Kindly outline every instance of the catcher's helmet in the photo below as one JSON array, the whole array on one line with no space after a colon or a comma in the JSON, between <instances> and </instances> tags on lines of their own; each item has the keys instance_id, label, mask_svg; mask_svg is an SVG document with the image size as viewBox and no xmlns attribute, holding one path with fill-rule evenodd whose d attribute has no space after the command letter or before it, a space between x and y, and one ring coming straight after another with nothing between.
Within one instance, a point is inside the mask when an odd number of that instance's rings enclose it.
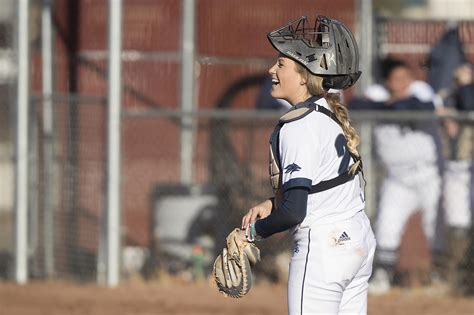
<instances>
[{"instance_id":1,"label":"catcher's helmet","mask_svg":"<svg viewBox=\"0 0 474 315\"><path fill-rule=\"evenodd\" d=\"M359 54L357 44L352 34L348 28L340 22L318 14L315 22L314 27L308 27L308 20L305 15L275 30L270 32L267 36L274 48L284 55L295 60L301 64L312 73L323 77L323 87L327 89L331 88L340 89L344 89L353 85L357 80L361 73L359 70Z\"/></svg>"}]
</instances>

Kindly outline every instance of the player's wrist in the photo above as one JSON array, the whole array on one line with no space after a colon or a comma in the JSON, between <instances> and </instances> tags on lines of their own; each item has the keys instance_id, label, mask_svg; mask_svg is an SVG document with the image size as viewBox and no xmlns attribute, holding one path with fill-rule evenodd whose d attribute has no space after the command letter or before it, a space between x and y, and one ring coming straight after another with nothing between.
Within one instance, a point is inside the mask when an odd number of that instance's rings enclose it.
<instances>
[{"instance_id":1,"label":"player's wrist","mask_svg":"<svg viewBox=\"0 0 474 315\"><path fill-rule=\"evenodd\" d=\"M245 231L245 236L248 242L253 242L262 240L262 237L259 236L256 231L255 226L255 222L251 222L247 227Z\"/></svg>"},{"instance_id":2,"label":"player's wrist","mask_svg":"<svg viewBox=\"0 0 474 315\"><path fill-rule=\"evenodd\" d=\"M269 207L271 209L269 209L271 213L275 208L275 197L270 197L269 199L268 197Z\"/></svg>"}]
</instances>

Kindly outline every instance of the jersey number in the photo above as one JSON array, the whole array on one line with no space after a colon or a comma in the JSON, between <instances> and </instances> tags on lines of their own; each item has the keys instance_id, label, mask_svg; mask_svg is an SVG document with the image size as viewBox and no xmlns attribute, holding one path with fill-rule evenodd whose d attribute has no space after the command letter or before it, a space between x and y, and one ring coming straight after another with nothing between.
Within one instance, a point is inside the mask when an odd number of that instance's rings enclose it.
<instances>
[{"instance_id":1,"label":"jersey number","mask_svg":"<svg viewBox=\"0 0 474 315\"><path fill-rule=\"evenodd\" d=\"M343 134L339 134L336 138L335 143L335 147L337 154L338 157L342 157L341 163L338 170L338 173L341 174L347 171L349 166L350 160L350 155L347 149L347 141Z\"/></svg>"}]
</instances>

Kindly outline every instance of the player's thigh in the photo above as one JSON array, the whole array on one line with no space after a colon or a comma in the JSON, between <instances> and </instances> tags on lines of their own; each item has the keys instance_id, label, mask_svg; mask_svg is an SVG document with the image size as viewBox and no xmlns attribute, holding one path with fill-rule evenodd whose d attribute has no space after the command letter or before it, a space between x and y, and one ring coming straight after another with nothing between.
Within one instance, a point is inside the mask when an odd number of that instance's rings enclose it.
<instances>
[{"instance_id":1,"label":"player's thigh","mask_svg":"<svg viewBox=\"0 0 474 315\"><path fill-rule=\"evenodd\" d=\"M288 310L290 315L315 314L337 314L342 296L342 286L336 281L329 280L334 278L335 274L328 266L328 261L324 247L328 240L328 232L327 227L318 227L311 230L307 229L303 229L306 236L302 237L301 232L296 233L294 251L290 264L288 287Z\"/></svg>"},{"instance_id":2,"label":"player's thigh","mask_svg":"<svg viewBox=\"0 0 474 315\"><path fill-rule=\"evenodd\" d=\"M411 211L418 206L418 199L417 192L411 187L394 178L389 177L384 180L382 187L380 191L379 212L387 217L396 217L398 214L393 212L399 210L404 212Z\"/></svg>"},{"instance_id":3,"label":"player's thigh","mask_svg":"<svg viewBox=\"0 0 474 315\"><path fill-rule=\"evenodd\" d=\"M410 216L416 209L418 206L418 199L416 193L416 191L394 179L387 178L382 186L376 222L376 229L377 239L379 239L385 235L388 237L395 237L402 232L406 222Z\"/></svg>"},{"instance_id":4,"label":"player's thigh","mask_svg":"<svg viewBox=\"0 0 474 315\"><path fill-rule=\"evenodd\" d=\"M289 315L316 314L337 314L340 300L342 296L342 290L334 283L326 283L325 278L325 271L322 259L323 255L321 247L321 237L314 235L313 231L309 229L300 229L295 236L293 254L290 265L288 284L288 307Z\"/></svg>"},{"instance_id":5,"label":"player's thigh","mask_svg":"<svg viewBox=\"0 0 474 315\"><path fill-rule=\"evenodd\" d=\"M437 208L440 200L441 194L441 176L435 175L427 181L422 182L418 185L417 194L419 196L420 202L422 209L424 208L428 209Z\"/></svg>"},{"instance_id":6,"label":"player's thigh","mask_svg":"<svg viewBox=\"0 0 474 315\"><path fill-rule=\"evenodd\" d=\"M451 226L466 228L470 225L471 218L470 199L470 184L471 176L469 168L469 162L461 161L448 161L444 176L443 195L443 206L445 213L446 223Z\"/></svg>"},{"instance_id":7,"label":"player's thigh","mask_svg":"<svg viewBox=\"0 0 474 315\"><path fill-rule=\"evenodd\" d=\"M375 239L372 233L369 232L366 237L366 241L368 252L367 258L353 279L344 290L340 306L339 314L367 314L367 304L368 286L368 282L371 276L375 250L376 246Z\"/></svg>"},{"instance_id":8,"label":"player's thigh","mask_svg":"<svg viewBox=\"0 0 474 315\"><path fill-rule=\"evenodd\" d=\"M427 238L431 241L434 236L439 205L441 190L441 181L440 177L436 176L429 181L420 184L418 189L418 193L420 200L421 206L423 227L425 231Z\"/></svg>"}]
</instances>

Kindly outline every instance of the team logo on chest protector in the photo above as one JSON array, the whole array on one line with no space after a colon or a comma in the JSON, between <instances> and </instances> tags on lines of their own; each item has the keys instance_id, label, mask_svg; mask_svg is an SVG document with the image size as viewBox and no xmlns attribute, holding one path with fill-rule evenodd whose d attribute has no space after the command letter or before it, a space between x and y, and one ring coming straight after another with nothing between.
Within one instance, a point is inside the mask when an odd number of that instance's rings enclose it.
<instances>
[{"instance_id":1,"label":"team logo on chest protector","mask_svg":"<svg viewBox=\"0 0 474 315\"><path fill-rule=\"evenodd\" d=\"M296 164L297 163L293 163L285 167L285 171L286 171L285 173L293 174L291 173L296 172L302 169L301 168L301 167Z\"/></svg>"}]
</instances>

